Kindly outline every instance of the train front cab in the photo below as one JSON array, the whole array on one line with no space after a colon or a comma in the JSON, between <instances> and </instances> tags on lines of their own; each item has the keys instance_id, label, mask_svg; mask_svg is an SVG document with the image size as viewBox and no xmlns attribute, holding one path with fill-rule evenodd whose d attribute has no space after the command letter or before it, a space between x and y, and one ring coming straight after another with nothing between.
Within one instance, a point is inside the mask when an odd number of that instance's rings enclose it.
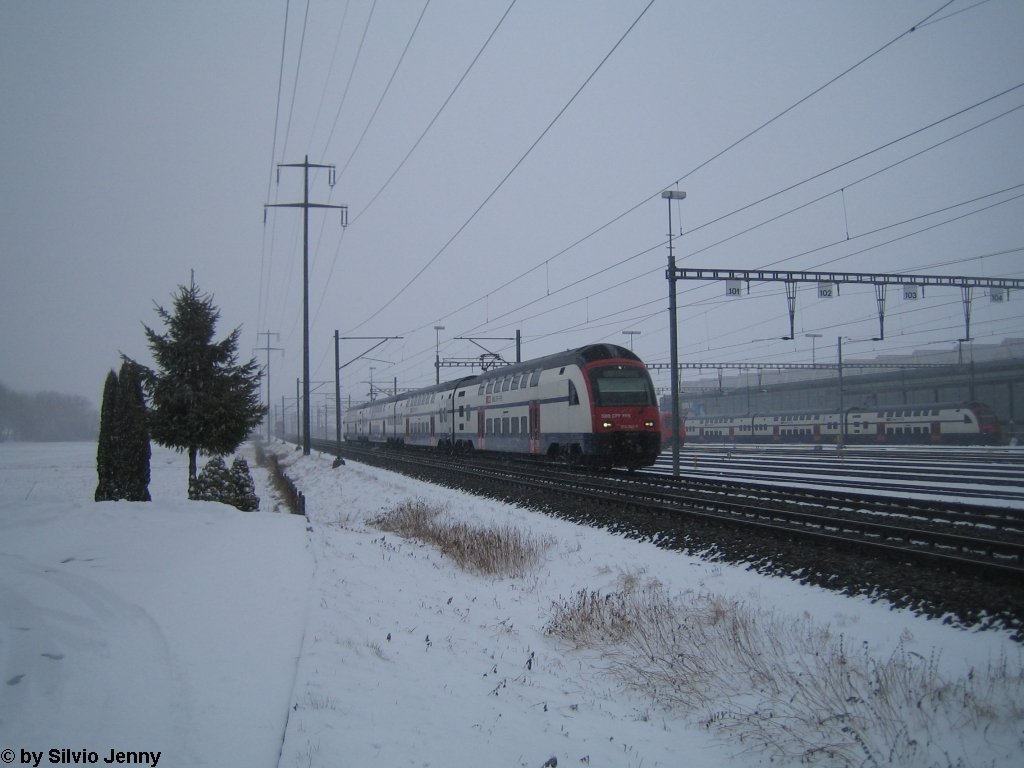
<instances>
[{"instance_id":1,"label":"train front cab","mask_svg":"<svg viewBox=\"0 0 1024 768\"><path fill-rule=\"evenodd\" d=\"M646 367L633 355L623 348L607 345L607 353L615 355L610 358L601 358L585 361L582 367L591 409L592 433L584 450L588 463L598 466L623 466L637 468L653 464L661 450L661 427L653 385Z\"/></svg>"}]
</instances>

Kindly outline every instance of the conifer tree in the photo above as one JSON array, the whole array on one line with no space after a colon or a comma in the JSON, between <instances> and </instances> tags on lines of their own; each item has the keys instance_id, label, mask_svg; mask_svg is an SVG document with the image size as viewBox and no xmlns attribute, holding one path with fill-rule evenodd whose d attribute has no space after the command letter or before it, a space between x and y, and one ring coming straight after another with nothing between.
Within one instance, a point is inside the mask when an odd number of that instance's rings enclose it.
<instances>
[{"instance_id":1,"label":"conifer tree","mask_svg":"<svg viewBox=\"0 0 1024 768\"><path fill-rule=\"evenodd\" d=\"M117 374L110 369L105 381L101 408L100 427L97 443L97 468L98 482L94 496L96 502L120 499L117 489L117 456L117 405L119 390Z\"/></svg>"},{"instance_id":2,"label":"conifer tree","mask_svg":"<svg viewBox=\"0 0 1024 768\"><path fill-rule=\"evenodd\" d=\"M118 394L117 405L119 437L118 442L120 486L121 497L129 501L151 501L149 489L151 451L146 409L140 373L135 365L126 361L122 365L118 379Z\"/></svg>"},{"instance_id":3,"label":"conifer tree","mask_svg":"<svg viewBox=\"0 0 1024 768\"><path fill-rule=\"evenodd\" d=\"M173 311L169 312L157 304L156 312L167 328L162 334L144 326L157 371L140 366L151 405L150 433L160 445L188 452L190 488L196 479L198 453L225 454L233 452L261 420L265 411L259 400L259 365L254 359L242 365L237 363L237 348L242 328L237 328L221 341L214 341L215 330L220 314L209 295L201 293L194 281L188 286L181 286L173 298Z\"/></svg>"},{"instance_id":4,"label":"conifer tree","mask_svg":"<svg viewBox=\"0 0 1024 768\"><path fill-rule=\"evenodd\" d=\"M235 457L230 470L232 497L231 504L242 511L254 511L259 509L260 500L256 494L254 482L247 461L240 457Z\"/></svg>"}]
</instances>

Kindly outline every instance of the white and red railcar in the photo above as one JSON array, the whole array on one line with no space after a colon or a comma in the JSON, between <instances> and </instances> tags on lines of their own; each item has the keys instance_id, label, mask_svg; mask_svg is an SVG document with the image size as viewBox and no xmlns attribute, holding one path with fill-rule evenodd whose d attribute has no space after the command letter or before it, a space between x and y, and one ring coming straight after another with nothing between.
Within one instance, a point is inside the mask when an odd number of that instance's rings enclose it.
<instances>
[{"instance_id":1,"label":"white and red railcar","mask_svg":"<svg viewBox=\"0 0 1024 768\"><path fill-rule=\"evenodd\" d=\"M897 405L866 409L850 409L846 410L845 443L905 444L995 444L1001 440L1001 426L992 408L982 403L930 403ZM766 443L837 443L844 436L839 411L808 411L779 412L729 416L686 416L685 427L688 441L694 443L741 442Z\"/></svg>"},{"instance_id":2,"label":"white and red railcar","mask_svg":"<svg viewBox=\"0 0 1024 768\"><path fill-rule=\"evenodd\" d=\"M354 406L347 411L345 418L345 440L458 450L473 450L538 456L587 466L636 468L653 465L661 449L658 407L650 374L637 356L620 345L596 344L492 370L453 381Z\"/></svg>"}]
</instances>

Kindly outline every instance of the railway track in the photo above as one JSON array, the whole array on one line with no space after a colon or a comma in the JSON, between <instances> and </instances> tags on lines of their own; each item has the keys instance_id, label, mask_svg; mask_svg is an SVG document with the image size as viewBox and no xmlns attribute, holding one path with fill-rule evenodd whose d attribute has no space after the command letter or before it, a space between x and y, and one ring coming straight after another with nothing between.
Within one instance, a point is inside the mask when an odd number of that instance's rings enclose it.
<instances>
[{"instance_id":1,"label":"railway track","mask_svg":"<svg viewBox=\"0 0 1024 768\"><path fill-rule=\"evenodd\" d=\"M1024 510L995 505L866 493L848 489L770 485L717 478L677 478L653 472L588 473L539 462L445 455L434 452L343 444L343 457L393 470L431 482L532 507L569 520L605 528L614 534L650 541L663 548L683 550L713 559L743 563L757 571L869 598L972 626L1009 628L1024 643ZM333 441L313 441L315 449L334 455L337 447Z\"/></svg>"},{"instance_id":2,"label":"railway track","mask_svg":"<svg viewBox=\"0 0 1024 768\"><path fill-rule=\"evenodd\" d=\"M714 478L757 483L764 485L777 484L855 489L866 494L914 497L945 501L955 499L987 502L999 506L1013 506L1024 510L1024 451L1004 449L849 449L839 452L833 448L818 450L805 447L774 448L687 445L681 454L680 474L688 478ZM648 471L667 473L671 471L669 455L663 454L657 465Z\"/></svg>"},{"instance_id":3,"label":"railway track","mask_svg":"<svg viewBox=\"0 0 1024 768\"><path fill-rule=\"evenodd\" d=\"M425 476L437 475L454 485L468 483L477 488L490 485L496 489L557 497L575 504L611 506L664 518L666 526L674 526L684 517L698 518L711 523L806 538L835 545L856 546L889 557L944 563L956 567L1024 575L1024 511L994 506L859 493L835 488L795 488L707 478L673 478L655 473L616 472L594 475L527 461L504 461L477 457L452 459L427 452L344 446L346 457L395 468L404 468ZM315 445L326 453L336 450L333 441Z\"/></svg>"}]
</instances>

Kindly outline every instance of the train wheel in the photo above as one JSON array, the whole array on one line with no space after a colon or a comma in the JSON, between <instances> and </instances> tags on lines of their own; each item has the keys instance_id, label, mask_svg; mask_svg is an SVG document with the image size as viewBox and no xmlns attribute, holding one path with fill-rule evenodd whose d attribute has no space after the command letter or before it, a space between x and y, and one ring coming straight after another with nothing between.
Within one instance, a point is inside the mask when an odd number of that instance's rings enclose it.
<instances>
[{"instance_id":1,"label":"train wheel","mask_svg":"<svg viewBox=\"0 0 1024 768\"><path fill-rule=\"evenodd\" d=\"M578 468L581 464L581 460L582 456L579 445L573 444L565 448L562 452L561 459L563 464L568 468L573 469Z\"/></svg>"}]
</instances>

